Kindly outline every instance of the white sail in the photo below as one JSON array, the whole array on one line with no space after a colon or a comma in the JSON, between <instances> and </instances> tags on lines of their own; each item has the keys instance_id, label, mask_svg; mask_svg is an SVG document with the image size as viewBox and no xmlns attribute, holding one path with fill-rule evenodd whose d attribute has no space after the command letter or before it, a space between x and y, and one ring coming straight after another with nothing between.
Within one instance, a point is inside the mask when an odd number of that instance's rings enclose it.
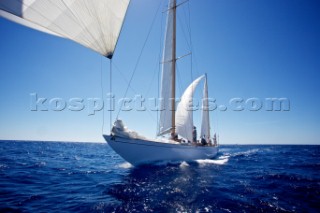
<instances>
[{"instance_id":1,"label":"white sail","mask_svg":"<svg viewBox=\"0 0 320 213\"><path fill-rule=\"evenodd\" d=\"M176 132L181 136L189 140L190 141L192 141L193 137L192 138L193 124L193 114L192 105L193 95L196 88L199 83L205 76L203 75L193 81L185 91L181 98L181 100L178 105L177 108L175 119L176 119Z\"/></svg>"},{"instance_id":2,"label":"white sail","mask_svg":"<svg viewBox=\"0 0 320 213\"><path fill-rule=\"evenodd\" d=\"M209 107L208 92L207 77L206 75L204 86L203 93L202 110L202 120L200 137L204 137L204 138L208 143L210 140L210 129L209 112Z\"/></svg>"},{"instance_id":3,"label":"white sail","mask_svg":"<svg viewBox=\"0 0 320 213\"><path fill-rule=\"evenodd\" d=\"M0 16L31 28L55 35L72 40L105 56L111 58L113 54L121 29L123 22L130 0L45 0L0 0Z\"/></svg>"},{"instance_id":4,"label":"white sail","mask_svg":"<svg viewBox=\"0 0 320 213\"><path fill-rule=\"evenodd\" d=\"M166 32L164 41L164 45L162 61L163 66L162 67L161 90L160 99L161 97L160 125L159 123L159 136L168 133L172 128L172 111L174 110L172 104L173 95L172 91L176 88L172 88L172 81L174 77L174 72L173 74L175 59L175 54L173 49L174 43L173 39L174 37L174 13L173 8L176 0L170 0L168 7L166 27Z\"/></svg>"}]
</instances>

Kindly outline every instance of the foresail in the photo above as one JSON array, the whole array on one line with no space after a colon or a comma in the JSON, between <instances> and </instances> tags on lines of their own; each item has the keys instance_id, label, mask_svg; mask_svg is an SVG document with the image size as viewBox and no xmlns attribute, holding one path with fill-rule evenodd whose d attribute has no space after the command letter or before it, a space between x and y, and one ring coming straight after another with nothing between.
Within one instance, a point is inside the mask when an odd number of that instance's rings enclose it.
<instances>
[{"instance_id":1,"label":"foresail","mask_svg":"<svg viewBox=\"0 0 320 213\"><path fill-rule=\"evenodd\" d=\"M194 92L196 88L199 83L205 76L203 75L198 78L194 81L189 86L185 91L181 98L181 100L177 107L176 116L175 115L176 123L176 132L181 136L189 140L190 141L192 141L193 119L193 111L191 107L192 105L192 101Z\"/></svg>"},{"instance_id":2,"label":"foresail","mask_svg":"<svg viewBox=\"0 0 320 213\"><path fill-rule=\"evenodd\" d=\"M210 140L210 129L209 112L209 108L208 91L207 78L206 76L205 80L203 92L202 109L202 120L200 137L204 137L207 142L211 141Z\"/></svg>"},{"instance_id":3,"label":"foresail","mask_svg":"<svg viewBox=\"0 0 320 213\"><path fill-rule=\"evenodd\" d=\"M121 29L130 0L44 0L0 0L0 16L28 27L44 32L72 40L105 56L111 58L113 54Z\"/></svg>"},{"instance_id":4,"label":"foresail","mask_svg":"<svg viewBox=\"0 0 320 213\"><path fill-rule=\"evenodd\" d=\"M173 53L173 37L174 35L173 12L172 8L174 4L174 0L170 0L167 17L166 30L166 34L165 34L163 54L162 61L162 67L161 90L161 95L160 93L161 103L160 119L159 128L159 136L164 134L169 133L172 128L172 111L174 110L172 104L172 98L173 100L172 91L176 88L172 88L173 71L173 67L175 62L175 59Z\"/></svg>"}]
</instances>

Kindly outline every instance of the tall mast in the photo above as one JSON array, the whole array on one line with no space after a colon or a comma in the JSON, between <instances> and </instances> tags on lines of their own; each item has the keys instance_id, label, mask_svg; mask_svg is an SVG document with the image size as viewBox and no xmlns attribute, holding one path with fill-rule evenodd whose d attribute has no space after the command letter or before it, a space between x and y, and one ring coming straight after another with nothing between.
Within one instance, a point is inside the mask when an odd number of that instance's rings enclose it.
<instances>
[{"instance_id":1,"label":"tall mast","mask_svg":"<svg viewBox=\"0 0 320 213\"><path fill-rule=\"evenodd\" d=\"M176 129L175 120L175 106L176 88L176 17L177 1L175 0L173 0L173 8L172 6L173 14L173 27L172 46L173 44L172 53L172 97L172 104L171 102L172 110L172 115L171 113L172 119L172 129L171 134L173 138L175 135L175 127Z\"/></svg>"}]
</instances>

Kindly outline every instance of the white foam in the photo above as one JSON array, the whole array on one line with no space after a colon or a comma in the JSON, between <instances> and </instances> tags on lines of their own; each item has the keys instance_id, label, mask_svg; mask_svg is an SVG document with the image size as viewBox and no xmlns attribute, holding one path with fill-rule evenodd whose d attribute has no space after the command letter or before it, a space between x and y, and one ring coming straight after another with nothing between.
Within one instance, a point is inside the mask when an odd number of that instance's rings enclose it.
<instances>
[{"instance_id":1,"label":"white foam","mask_svg":"<svg viewBox=\"0 0 320 213\"><path fill-rule=\"evenodd\" d=\"M223 155L225 156L221 156L217 159L221 160L224 159L227 159L231 156L227 155Z\"/></svg>"},{"instance_id":2,"label":"white foam","mask_svg":"<svg viewBox=\"0 0 320 213\"><path fill-rule=\"evenodd\" d=\"M133 167L133 165L127 162L121 164L120 163L117 167L121 168L126 169Z\"/></svg>"},{"instance_id":3,"label":"white foam","mask_svg":"<svg viewBox=\"0 0 320 213\"><path fill-rule=\"evenodd\" d=\"M3 164L0 164L0 169L5 168L7 168L7 165Z\"/></svg>"},{"instance_id":4,"label":"white foam","mask_svg":"<svg viewBox=\"0 0 320 213\"><path fill-rule=\"evenodd\" d=\"M254 154L260 151L259 149L252 149L247 151L235 153L234 156L245 155L243 156L248 156L252 154Z\"/></svg>"},{"instance_id":5,"label":"white foam","mask_svg":"<svg viewBox=\"0 0 320 213\"><path fill-rule=\"evenodd\" d=\"M184 161L178 166L181 168L185 168L189 166L190 165L186 162Z\"/></svg>"},{"instance_id":6,"label":"white foam","mask_svg":"<svg viewBox=\"0 0 320 213\"><path fill-rule=\"evenodd\" d=\"M228 162L228 158L223 158L225 159L219 159L215 160L211 159L204 159L196 160L197 163L201 166L203 166L207 164L211 164L222 165L227 163Z\"/></svg>"}]
</instances>

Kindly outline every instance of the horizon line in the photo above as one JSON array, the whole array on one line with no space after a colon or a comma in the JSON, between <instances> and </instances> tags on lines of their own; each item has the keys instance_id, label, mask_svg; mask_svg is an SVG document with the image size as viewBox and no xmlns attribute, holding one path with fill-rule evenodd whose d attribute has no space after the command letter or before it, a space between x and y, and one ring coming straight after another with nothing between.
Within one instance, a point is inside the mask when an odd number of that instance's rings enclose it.
<instances>
[{"instance_id":1,"label":"horizon line","mask_svg":"<svg viewBox=\"0 0 320 213\"><path fill-rule=\"evenodd\" d=\"M95 141L97 142L89 141L55 141L47 140L49 141L43 140L23 140L7 139L9 140L4 139L0 139L0 142L37 142L54 143L88 143L103 144L108 142L103 142ZM229 145L235 145L233 146L241 145L239 146L248 145L277 145L281 146L290 145L298 145L296 146L303 145L320 146L320 144L314 144L310 143L306 144L279 144L265 144L267 143L258 144L254 143L256 144L244 143L245 144L237 143L227 143L225 144L219 144L220 146Z\"/></svg>"}]
</instances>

